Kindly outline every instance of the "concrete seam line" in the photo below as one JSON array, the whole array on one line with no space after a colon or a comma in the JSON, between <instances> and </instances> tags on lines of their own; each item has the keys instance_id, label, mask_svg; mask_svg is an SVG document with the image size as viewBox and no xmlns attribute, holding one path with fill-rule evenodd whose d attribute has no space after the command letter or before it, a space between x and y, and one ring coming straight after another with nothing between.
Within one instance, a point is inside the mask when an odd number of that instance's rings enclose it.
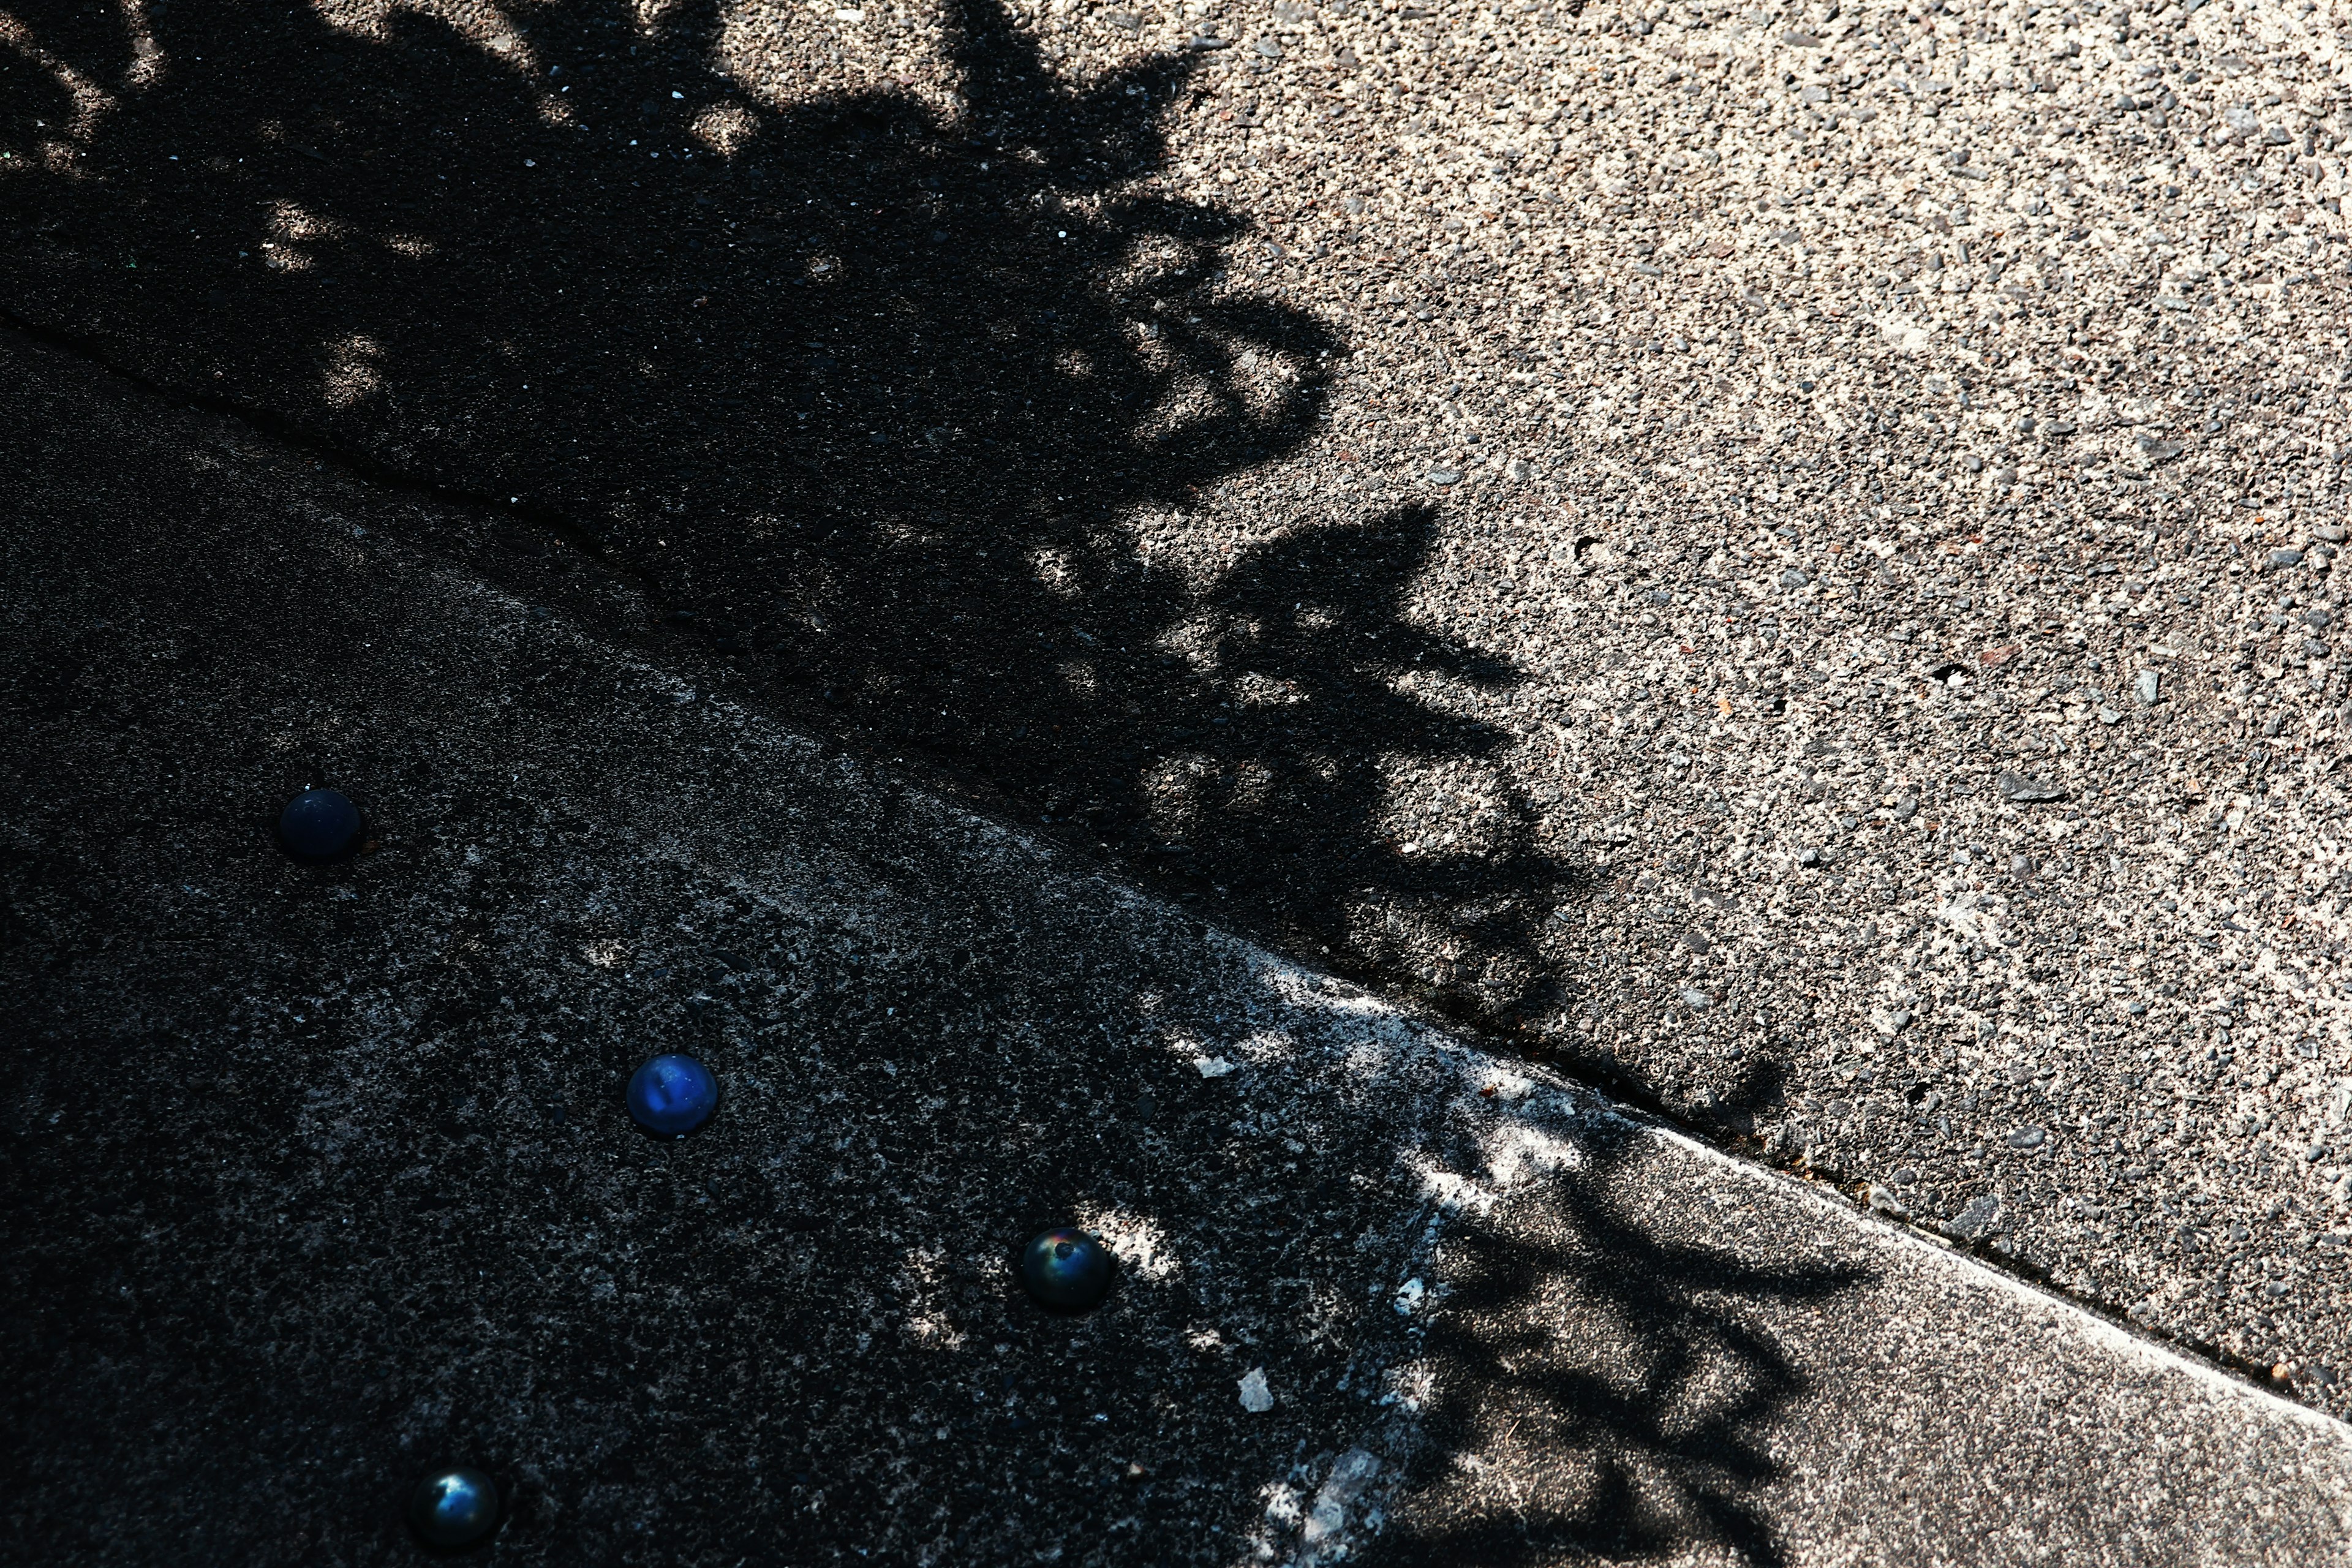
<instances>
[{"instance_id":1,"label":"concrete seam line","mask_svg":"<svg viewBox=\"0 0 2352 1568\"><path fill-rule=\"evenodd\" d=\"M1645 1121L1638 1124L1643 1134L1669 1143L1748 1182L1784 1194L1791 1193L1818 1214L1836 1216L1852 1229L1876 1238L1880 1246L1908 1248L1940 1260L1974 1284L1993 1283L2016 1300L2064 1316L2066 1323L2105 1350L2121 1352L2149 1368L2188 1373L2209 1388L2263 1402L2266 1407L2288 1414L2311 1429L2336 1436L2352 1454L2352 1426L2249 1381L2166 1342L2123 1327L2102 1315L1958 1248L1935 1245L1841 1199L1831 1199L1817 1184L1797 1182L1779 1173L1738 1160L1669 1125Z\"/></svg>"},{"instance_id":2,"label":"concrete seam line","mask_svg":"<svg viewBox=\"0 0 2352 1568\"><path fill-rule=\"evenodd\" d=\"M1548 1089L1560 1115L1589 1125L1604 1121L1699 1158L1712 1170L1800 1202L1883 1246L1937 1259L1971 1284L1997 1281L2011 1299L2053 1311L2087 1341L2151 1369L2189 1372L2201 1385L2292 1412L2302 1425L2352 1443L2352 1427L2175 1346L2120 1325L2078 1303L1959 1249L1940 1246L1828 1196L1819 1185L1742 1159L1672 1124L1607 1100L1599 1092L1538 1064L1504 1059L1368 990L1353 996L1314 994L1333 980L1244 937L1202 921L1203 944L1256 971L1295 1007L1356 1014L1390 1045L1429 1053L1451 1070L1457 1088L1437 1109L1475 1119L1515 1120L1533 1127L1528 1106L1489 1101L1478 1090L1502 1077ZM834 764L845 776L870 786L887 784L898 791L898 803L986 853L1039 872L1066 869L1071 857L1062 847L887 773L879 762L840 750ZM707 695L691 681L559 618L556 623L575 647L612 660L652 692L700 707L744 744L775 750L806 762L832 751L823 741L730 699ZM518 617L529 607L515 596L437 559L425 569L452 588ZM1110 888L1128 907L1163 909L1177 919L1200 919L1088 864L1089 881ZM1485 1199L1499 1198L1512 1182L1506 1176ZM1454 1179L1466 1194L1476 1184Z\"/></svg>"}]
</instances>

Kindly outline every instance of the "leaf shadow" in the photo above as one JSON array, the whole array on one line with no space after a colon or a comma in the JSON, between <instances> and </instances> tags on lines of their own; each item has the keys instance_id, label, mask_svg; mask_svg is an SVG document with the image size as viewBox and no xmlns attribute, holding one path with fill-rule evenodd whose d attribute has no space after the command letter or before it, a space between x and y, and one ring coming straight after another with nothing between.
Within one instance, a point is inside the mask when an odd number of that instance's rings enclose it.
<instances>
[{"instance_id":1,"label":"leaf shadow","mask_svg":"<svg viewBox=\"0 0 2352 1568\"><path fill-rule=\"evenodd\" d=\"M1441 535L1437 503L1374 506L1342 480L1293 496L1263 481L1313 446L1346 334L1288 300L1247 216L1160 184L1171 120L1214 92L1196 54L1157 54L1076 80L995 0L952 0L931 18L954 92L942 100L893 85L774 103L730 62L730 13L716 0L642 9L602 0L482 21L390 7L366 26L235 1L139 13L168 69L139 75L125 19L43 14L26 27L73 75L20 71L0 91L12 123L57 125L92 82L113 105L20 187L36 242L5 266L19 318L147 375L394 472L498 506L512 526L515 583L547 597L583 579L576 544L648 586L661 643L738 672L743 689L797 721L966 777L1038 827L1122 861L1173 897L1347 972L1407 981L1474 1015L1504 1021L1555 1005L1578 984L1548 949L1545 921L1584 890L1582 868L1549 847L1538 808L1506 763L1514 739L1473 710L1526 679L1505 659L1429 625L1412 601ZM1448 791L1457 821L1425 832L1398 812L1406 787Z\"/></svg>"},{"instance_id":2,"label":"leaf shadow","mask_svg":"<svg viewBox=\"0 0 2352 1568\"><path fill-rule=\"evenodd\" d=\"M1683 1557L1700 1544L1763 1568L1788 1561L1764 1494L1787 1473L1775 1450L1811 1379L1768 1327L1771 1314L1826 1308L1874 1281L1873 1272L1852 1264L1769 1262L1695 1232L1645 1190L1654 1161L1633 1162L1631 1135L1587 1143L1588 1159L1487 1216L1468 1216L1448 1237L1444 1311L1435 1316L1426 1352L1436 1394L1424 1416L1421 1450L1403 1484L1402 1521L1381 1539L1373 1561L1529 1564L1575 1559L1647 1561Z\"/></svg>"}]
</instances>

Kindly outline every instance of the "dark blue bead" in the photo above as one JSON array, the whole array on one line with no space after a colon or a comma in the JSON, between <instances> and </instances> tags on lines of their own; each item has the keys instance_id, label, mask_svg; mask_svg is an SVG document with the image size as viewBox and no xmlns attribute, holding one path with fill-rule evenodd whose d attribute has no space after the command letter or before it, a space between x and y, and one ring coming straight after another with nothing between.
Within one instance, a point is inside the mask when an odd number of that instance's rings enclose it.
<instances>
[{"instance_id":1,"label":"dark blue bead","mask_svg":"<svg viewBox=\"0 0 2352 1568\"><path fill-rule=\"evenodd\" d=\"M1031 1240L1022 1252L1017 1269L1023 1288L1041 1305L1057 1311L1085 1311L1099 1305L1108 1291L1114 1272L1111 1254L1097 1239L1082 1230L1066 1227L1047 1230Z\"/></svg>"},{"instance_id":2,"label":"dark blue bead","mask_svg":"<svg viewBox=\"0 0 2352 1568\"><path fill-rule=\"evenodd\" d=\"M692 1055L672 1054L655 1057L638 1069L629 1082L626 1099L631 1116L646 1131L674 1138L695 1131L711 1116L719 1098L719 1084L708 1068Z\"/></svg>"},{"instance_id":3,"label":"dark blue bead","mask_svg":"<svg viewBox=\"0 0 2352 1568\"><path fill-rule=\"evenodd\" d=\"M362 825L360 811L346 796L333 789L311 788L297 795L283 810L277 825L280 846L294 858L312 865L336 861L351 854L360 842Z\"/></svg>"},{"instance_id":4,"label":"dark blue bead","mask_svg":"<svg viewBox=\"0 0 2352 1568\"><path fill-rule=\"evenodd\" d=\"M420 1540L430 1547L455 1550L474 1545L488 1538L499 1526L500 1505L497 1484L488 1474L474 1468L456 1468L435 1472L423 1479L412 1495L407 1511L409 1522Z\"/></svg>"}]
</instances>

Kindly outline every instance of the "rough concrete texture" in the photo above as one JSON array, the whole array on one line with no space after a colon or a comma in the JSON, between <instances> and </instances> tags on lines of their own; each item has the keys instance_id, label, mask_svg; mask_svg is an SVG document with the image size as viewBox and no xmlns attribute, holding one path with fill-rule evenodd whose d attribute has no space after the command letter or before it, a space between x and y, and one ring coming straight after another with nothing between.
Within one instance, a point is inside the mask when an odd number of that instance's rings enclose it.
<instances>
[{"instance_id":1,"label":"rough concrete texture","mask_svg":"<svg viewBox=\"0 0 2352 1568\"><path fill-rule=\"evenodd\" d=\"M251 410L385 473L511 505L513 568L595 592L580 545L652 595L638 627L705 661L712 686L1000 804L1299 958L1454 1010L1579 1074L1815 1173L2336 1408L2346 1324L2340 711L2331 559L2343 518L2342 6L1564 9L1524 6L812 7L706 3L55 8L7 22L5 289L18 319L167 386Z\"/></svg>"},{"instance_id":2,"label":"rough concrete texture","mask_svg":"<svg viewBox=\"0 0 2352 1568\"><path fill-rule=\"evenodd\" d=\"M545 1562L944 1561L1228 1559L1265 1478L1381 1419L1370 1393L1409 1331L1385 1300L1433 1240L1411 1155L1444 1126L1456 1058L1344 984L1339 993L1036 845L771 725L414 552L401 504L300 484L301 467L220 427L149 434L153 409L89 399L87 383L11 353L8 402L38 467L10 476L8 690L11 874L9 1302L12 1555L49 1562L349 1562L400 1557L399 1489L436 1457L492 1462L518 1496L504 1552ZM1108 1237L1127 1262L1116 1300L1089 1318L1046 1320L1010 1290L1009 1258L1030 1234L1074 1219ZM673 1144L637 1136L618 1098L639 1059L684 1047L713 1064L727 1098L709 1130ZM373 847L341 868L297 868L268 839L276 802L314 782L362 802ZM1244 1419L1235 1380L1259 1368L1274 1409Z\"/></svg>"},{"instance_id":3,"label":"rough concrete texture","mask_svg":"<svg viewBox=\"0 0 2352 1568\"><path fill-rule=\"evenodd\" d=\"M2279 1425L2247 1406L2248 1393L2017 1283L1833 1210L1830 1200L1661 1132L1621 1145L1586 1124L1563 1139L1587 1163L1523 1179L1501 1203L1449 1225L1438 1268L1444 1294L1419 1371L1435 1392L1389 1542L1389 1561L1932 1563L2326 1561L2345 1552L2342 1428L2317 1415ZM1507 1123L1500 1143L1528 1134Z\"/></svg>"},{"instance_id":4,"label":"rough concrete texture","mask_svg":"<svg viewBox=\"0 0 2352 1568\"><path fill-rule=\"evenodd\" d=\"M47 1563L403 1562L402 1491L430 1463L488 1465L511 1500L495 1560L557 1563L1676 1561L1697 1563L2324 1561L2352 1537L2352 1444L2336 1423L2158 1348L1835 1197L1727 1158L1098 876L1087 860L803 737L454 564L441 545L497 536L499 519L350 482L221 418L171 411L54 351L7 344L0 397L25 462L0 480L11 603L0 623L0 840L7 844L5 1272L6 1552ZM1098 1314L1045 1318L1010 1286L1010 1254L1036 1228L1074 1219L1112 1240L1123 1278ZM645 1055L683 1047L713 1064L726 1100L700 1134L657 1144L626 1121L620 1086ZM348 790L369 816L369 848L338 868L298 868L269 840L276 803L308 783Z\"/></svg>"}]
</instances>

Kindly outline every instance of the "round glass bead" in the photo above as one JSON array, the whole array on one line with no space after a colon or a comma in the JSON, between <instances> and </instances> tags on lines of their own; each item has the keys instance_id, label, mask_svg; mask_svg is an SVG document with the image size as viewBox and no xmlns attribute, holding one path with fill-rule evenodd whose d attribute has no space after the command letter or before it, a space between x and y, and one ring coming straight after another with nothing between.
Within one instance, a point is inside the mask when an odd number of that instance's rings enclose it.
<instances>
[{"instance_id":1,"label":"round glass bead","mask_svg":"<svg viewBox=\"0 0 2352 1568\"><path fill-rule=\"evenodd\" d=\"M343 795L332 789L310 788L298 795L284 807L278 823L278 836L281 846L291 858L308 864L324 864L343 858L357 847L363 826L359 809Z\"/></svg>"},{"instance_id":2,"label":"round glass bead","mask_svg":"<svg viewBox=\"0 0 2352 1568\"><path fill-rule=\"evenodd\" d=\"M1025 1245L1016 1268L1023 1287L1040 1305L1055 1311L1085 1311L1099 1305L1108 1293L1113 1278L1113 1256L1096 1237L1077 1228L1059 1227L1041 1233Z\"/></svg>"},{"instance_id":3,"label":"round glass bead","mask_svg":"<svg viewBox=\"0 0 2352 1568\"><path fill-rule=\"evenodd\" d=\"M498 1527L500 1507L497 1482L482 1470L457 1467L429 1474L421 1480L410 1499L407 1519L419 1539L430 1547L455 1550L473 1545L488 1538Z\"/></svg>"},{"instance_id":4,"label":"round glass bead","mask_svg":"<svg viewBox=\"0 0 2352 1568\"><path fill-rule=\"evenodd\" d=\"M652 1058L634 1074L628 1084L626 1098L630 1115L646 1131L665 1137L680 1137L699 1128L715 1110L719 1089L712 1072L696 1058L682 1054L667 1054Z\"/></svg>"}]
</instances>

